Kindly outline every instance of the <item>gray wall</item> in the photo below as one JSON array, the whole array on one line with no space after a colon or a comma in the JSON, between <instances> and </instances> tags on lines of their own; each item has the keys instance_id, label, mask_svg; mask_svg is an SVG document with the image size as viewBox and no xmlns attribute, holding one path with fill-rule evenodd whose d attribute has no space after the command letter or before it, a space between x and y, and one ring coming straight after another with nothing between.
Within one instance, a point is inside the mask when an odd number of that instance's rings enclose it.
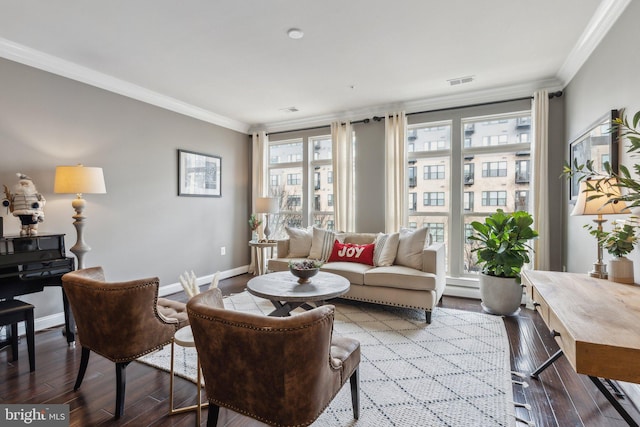
<instances>
[{"instance_id":1,"label":"gray wall","mask_svg":"<svg viewBox=\"0 0 640 427\"><path fill-rule=\"evenodd\" d=\"M55 166L80 164L103 167L107 189L105 195L87 195L85 239L92 249L85 257L85 266L102 265L109 280L122 280L159 275L162 286L177 283L179 274L191 269L199 276L243 268L249 262L249 250L246 243L250 237L247 221L249 215L251 150L248 136L26 66L0 59L0 149L0 183L12 188L17 182L16 171L29 175L46 199L45 220L40 226L40 232L66 233L67 250L75 243L76 233L72 223L72 195L53 193ZM222 198L177 197L177 148L222 156ZM36 318L62 312L59 289L52 288L28 297L36 306ZM16 234L19 229L19 221L3 209L5 234ZM227 255L221 256L220 246L226 246Z\"/></svg>"},{"instance_id":2,"label":"gray wall","mask_svg":"<svg viewBox=\"0 0 640 427\"><path fill-rule=\"evenodd\" d=\"M640 84L638 80L638 70L640 70L640 57L637 53L638 30L637 22L640 17L640 2L632 2L588 60L566 88L566 111L565 158L568 158L568 141L577 136L591 124L612 109L625 108L631 115L640 109ZM595 240L582 226L592 221L593 217L569 217L571 207L567 201L567 188L565 183L564 190L565 200L563 204L565 208L564 218L567 226L565 239L566 265L568 271L577 272L586 272L592 269L593 263L597 257ZM625 152L629 144L622 140L620 147L620 162L631 169L632 165L639 162L638 158L633 159ZM636 248L631 255L635 265L636 280L640 279L640 254Z\"/></svg>"}]
</instances>

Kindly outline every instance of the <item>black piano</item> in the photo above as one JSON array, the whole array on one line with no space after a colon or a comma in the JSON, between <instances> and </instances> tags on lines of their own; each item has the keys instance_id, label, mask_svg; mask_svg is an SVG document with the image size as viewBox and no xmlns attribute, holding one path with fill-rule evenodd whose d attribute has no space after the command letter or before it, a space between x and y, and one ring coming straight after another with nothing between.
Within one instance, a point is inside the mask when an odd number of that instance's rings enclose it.
<instances>
[{"instance_id":1,"label":"black piano","mask_svg":"<svg viewBox=\"0 0 640 427\"><path fill-rule=\"evenodd\" d=\"M61 278L63 274L74 270L74 258L66 257L64 234L39 234L41 235L27 237L13 236L0 237L0 299L10 299L20 295L44 291L44 286L62 286ZM68 343L75 343L75 327L66 296L63 291L63 300L65 319L65 335Z\"/></svg>"}]
</instances>

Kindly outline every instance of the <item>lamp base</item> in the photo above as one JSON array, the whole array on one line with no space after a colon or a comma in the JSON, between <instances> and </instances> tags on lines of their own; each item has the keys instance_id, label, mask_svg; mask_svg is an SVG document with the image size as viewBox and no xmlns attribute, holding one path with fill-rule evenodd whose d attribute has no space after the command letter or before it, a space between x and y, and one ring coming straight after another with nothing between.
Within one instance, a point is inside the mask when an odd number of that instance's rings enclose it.
<instances>
[{"instance_id":1,"label":"lamp base","mask_svg":"<svg viewBox=\"0 0 640 427\"><path fill-rule=\"evenodd\" d=\"M594 269L588 273L592 277L603 279L607 279L608 277L607 269L606 268L606 264L597 262L594 263Z\"/></svg>"}]
</instances>

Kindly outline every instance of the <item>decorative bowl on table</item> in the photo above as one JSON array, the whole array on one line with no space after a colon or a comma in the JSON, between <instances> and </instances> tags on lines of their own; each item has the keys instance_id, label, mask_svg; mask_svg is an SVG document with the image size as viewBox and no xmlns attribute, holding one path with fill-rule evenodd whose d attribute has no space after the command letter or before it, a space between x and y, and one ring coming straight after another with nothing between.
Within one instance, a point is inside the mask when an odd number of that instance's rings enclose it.
<instances>
[{"instance_id":1,"label":"decorative bowl on table","mask_svg":"<svg viewBox=\"0 0 640 427\"><path fill-rule=\"evenodd\" d=\"M302 260L300 261L293 261L289 262L289 270L294 276L298 278L298 283L301 284L309 283L311 278L318 273L319 269L322 265L322 262L314 260Z\"/></svg>"}]
</instances>

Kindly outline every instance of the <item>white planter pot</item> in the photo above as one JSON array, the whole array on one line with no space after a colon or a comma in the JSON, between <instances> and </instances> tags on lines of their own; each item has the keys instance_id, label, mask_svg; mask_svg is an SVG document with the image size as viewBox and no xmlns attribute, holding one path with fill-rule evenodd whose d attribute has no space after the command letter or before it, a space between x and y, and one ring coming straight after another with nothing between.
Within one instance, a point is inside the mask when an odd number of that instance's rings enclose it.
<instances>
[{"instance_id":1,"label":"white planter pot","mask_svg":"<svg viewBox=\"0 0 640 427\"><path fill-rule=\"evenodd\" d=\"M610 281L627 284L634 284L634 268L633 263L634 262L623 256L621 257L616 257L610 260L608 264L609 269L608 278Z\"/></svg>"},{"instance_id":2,"label":"white planter pot","mask_svg":"<svg viewBox=\"0 0 640 427\"><path fill-rule=\"evenodd\" d=\"M522 287L515 278L504 278L480 274L480 291L482 302L482 306L485 311L491 314L508 316L518 314L523 292Z\"/></svg>"}]
</instances>

